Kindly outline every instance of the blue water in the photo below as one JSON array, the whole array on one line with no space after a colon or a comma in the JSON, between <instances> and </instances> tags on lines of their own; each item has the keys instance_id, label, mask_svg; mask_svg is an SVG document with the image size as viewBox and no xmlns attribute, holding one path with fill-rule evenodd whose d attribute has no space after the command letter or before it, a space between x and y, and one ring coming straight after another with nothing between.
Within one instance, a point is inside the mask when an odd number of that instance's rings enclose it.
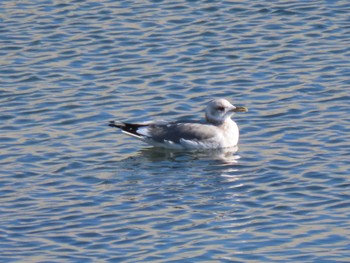
<instances>
[{"instance_id":1,"label":"blue water","mask_svg":"<svg viewBox=\"0 0 350 263\"><path fill-rule=\"evenodd\" d=\"M0 168L0 262L347 262L350 258L350 105L350 2L346 1L163 1L14 1L6 0L0 2ZM115 119L134 121L157 119L203 118L203 108L212 97L225 97L235 104L249 107L249 112L236 114L234 118L240 127L241 135L238 152L234 154L206 153L178 153L156 150L109 127L108 122Z\"/></svg>"}]
</instances>

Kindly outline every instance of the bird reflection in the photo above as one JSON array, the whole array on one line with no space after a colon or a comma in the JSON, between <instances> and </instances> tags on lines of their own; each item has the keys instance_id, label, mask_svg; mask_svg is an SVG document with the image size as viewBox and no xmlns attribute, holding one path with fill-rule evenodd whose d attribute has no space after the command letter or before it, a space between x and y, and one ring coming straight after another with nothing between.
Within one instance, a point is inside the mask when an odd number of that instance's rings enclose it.
<instances>
[{"instance_id":1,"label":"bird reflection","mask_svg":"<svg viewBox=\"0 0 350 263\"><path fill-rule=\"evenodd\" d=\"M143 148L139 150L138 155L139 155L153 162L169 160L177 161L196 160L219 161L225 164L232 164L237 163L237 161L240 157L236 154L238 150L238 146L233 146L235 147L231 147L220 149L201 151L188 151L186 152L182 151L170 150L168 149L151 147L147 148Z\"/></svg>"}]
</instances>

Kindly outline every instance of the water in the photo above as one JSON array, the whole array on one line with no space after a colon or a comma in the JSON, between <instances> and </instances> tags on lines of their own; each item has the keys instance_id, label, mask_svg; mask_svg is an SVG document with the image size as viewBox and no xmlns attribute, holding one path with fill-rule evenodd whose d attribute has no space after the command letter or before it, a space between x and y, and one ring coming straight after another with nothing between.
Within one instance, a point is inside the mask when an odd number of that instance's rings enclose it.
<instances>
[{"instance_id":1,"label":"water","mask_svg":"<svg viewBox=\"0 0 350 263\"><path fill-rule=\"evenodd\" d=\"M350 65L350 3L346 1L216 1L154 1L2 1L0 5L0 98L1 108L0 245L0 262L347 262L350 257L350 208L349 195L350 111L349 105ZM226 97L235 104L249 107L249 112L234 115L242 133L238 151L235 155L174 153L155 150L108 127L108 120L118 119L134 121L157 119L202 118L204 105L213 97Z\"/></svg>"}]
</instances>

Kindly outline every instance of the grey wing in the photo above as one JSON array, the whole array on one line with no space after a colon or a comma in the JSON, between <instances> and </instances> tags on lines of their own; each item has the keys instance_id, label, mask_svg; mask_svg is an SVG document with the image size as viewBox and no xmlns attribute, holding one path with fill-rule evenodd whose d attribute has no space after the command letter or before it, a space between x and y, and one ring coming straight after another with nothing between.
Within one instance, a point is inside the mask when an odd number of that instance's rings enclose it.
<instances>
[{"instance_id":1,"label":"grey wing","mask_svg":"<svg viewBox=\"0 0 350 263\"><path fill-rule=\"evenodd\" d=\"M170 123L166 125L150 125L148 128L150 137L154 140L158 142L170 141L175 143L179 143L183 140L196 141L203 141L215 137L217 134L217 128L211 125L202 124L198 123Z\"/></svg>"}]
</instances>

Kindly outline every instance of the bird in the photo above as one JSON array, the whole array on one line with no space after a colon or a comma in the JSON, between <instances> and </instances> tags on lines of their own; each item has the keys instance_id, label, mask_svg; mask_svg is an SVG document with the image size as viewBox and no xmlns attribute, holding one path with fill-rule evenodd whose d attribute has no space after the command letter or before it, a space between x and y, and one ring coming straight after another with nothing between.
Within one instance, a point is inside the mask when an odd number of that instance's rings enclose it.
<instances>
[{"instance_id":1,"label":"bird","mask_svg":"<svg viewBox=\"0 0 350 263\"><path fill-rule=\"evenodd\" d=\"M134 123L115 121L110 121L109 126L117 128L127 135L134 137L155 147L177 150L199 150L222 149L230 147L236 147L239 140L239 130L237 125L230 117L237 112L247 112L249 108L241 106L234 106L226 99L220 98L211 100L207 105L205 109L205 122L187 121L161 121Z\"/></svg>"}]
</instances>

